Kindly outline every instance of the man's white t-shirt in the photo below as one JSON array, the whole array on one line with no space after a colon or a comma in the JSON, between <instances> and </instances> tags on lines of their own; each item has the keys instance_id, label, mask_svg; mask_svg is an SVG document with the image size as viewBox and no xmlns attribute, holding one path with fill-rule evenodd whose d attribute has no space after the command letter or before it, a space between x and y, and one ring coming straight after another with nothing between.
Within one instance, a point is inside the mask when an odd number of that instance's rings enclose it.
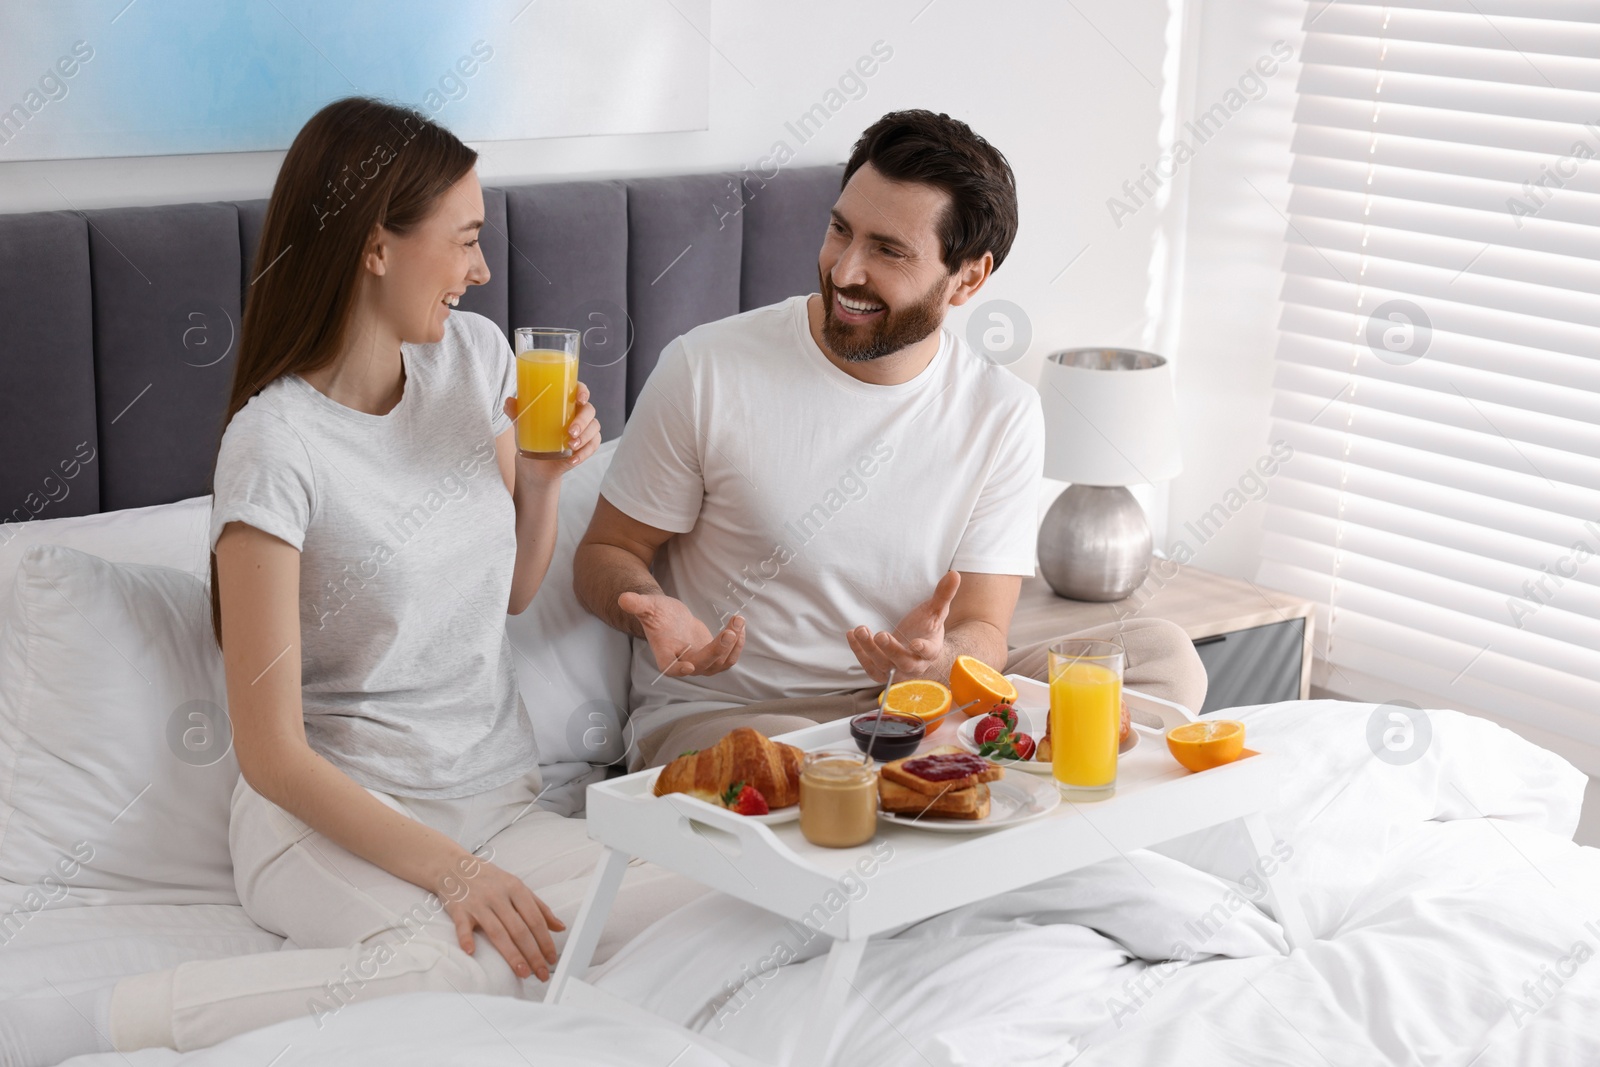
<instances>
[{"instance_id":1,"label":"man's white t-shirt","mask_svg":"<svg viewBox=\"0 0 1600 1067\"><path fill-rule=\"evenodd\" d=\"M932 592L945 571L1027 575L1034 573L1039 479L1043 471L1044 425L1038 394L1030 384L977 355L947 328L936 356L914 380L891 386L864 383L832 365L809 333L806 296L700 326L666 346L634 408L600 492L635 520L675 533L657 559L656 576L665 592L681 600L713 633L735 612L746 619L746 644L736 665L707 677L662 678L647 641L635 640L632 673L633 726L641 737L688 713L779 698L845 694L873 684L846 643L845 632L859 624L886 631Z\"/></svg>"}]
</instances>

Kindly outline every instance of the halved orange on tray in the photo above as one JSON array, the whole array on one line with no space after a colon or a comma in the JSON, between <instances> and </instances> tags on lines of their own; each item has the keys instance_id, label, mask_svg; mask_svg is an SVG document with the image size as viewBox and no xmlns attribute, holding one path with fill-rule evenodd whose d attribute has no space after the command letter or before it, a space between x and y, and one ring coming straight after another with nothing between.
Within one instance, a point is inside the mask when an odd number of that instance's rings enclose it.
<instances>
[{"instance_id":1,"label":"halved orange on tray","mask_svg":"<svg viewBox=\"0 0 1600 1067\"><path fill-rule=\"evenodd\" d=\"M1245 728L1243 723L1235 720L1201 720L1174 727L1165 734L1168 748L1178 763L1190 771L1197 772L1230 763L1240 758L1244 751Z\"/></svg>"},{"instance_id":2,"label":"halved orange on tray","mask_svg":"<svg viewBox=\"0 0 1600 1067\"><path fill-rule=\"evenodd\" d=\"M1017 689L1001 673L982 661L968 655L959 655L950 670L950 690L954 706L961 709L965 716L971 718L987 714L997 705L1014 704L1018 697Z\"/></svg>"},{"instance_id":3,"label":"halved orange on tray","mask_svg":"<svg viewBox=\"0 0 1600 1067\"><path fill-rule=\"evenodd\" d=\"M916 717L926 724L926 729L930 734L952 708L952 691L939 682L928 679L912 679L893 684L885 691L881 702L884 710Z\"/></svg>"}]
</instances>

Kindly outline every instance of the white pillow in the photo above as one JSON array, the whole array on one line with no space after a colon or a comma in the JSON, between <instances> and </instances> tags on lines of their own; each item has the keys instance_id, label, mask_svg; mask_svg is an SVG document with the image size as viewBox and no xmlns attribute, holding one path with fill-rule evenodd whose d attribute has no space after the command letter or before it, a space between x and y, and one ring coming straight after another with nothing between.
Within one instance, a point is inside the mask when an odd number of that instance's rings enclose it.
<instances>
[{"instance_id":1,"label":"white pillow","mask_svg":"<svg viewBox=\"0 0 1600 1067\"><path fill-rule=\"evenodd\" d=\"M151 564L172 567L206 580L209 574L208 533L211 497L207 495L171 503L83 516L0 524L0 622L10 605L12 581L25 551L34 544L61 544L111 561Z\"/></svg>"},{"instance_id":2,"label":"white pillow","mask_svg":"<svg viewBox=\"0 0 1600 1067\"><path fill-rule=\"evenodd\" d=\"M592 458L563 479L558 539L551 567L533 603L519 616L507 616L507 633L517 652L518 686L534 726L541 763L546 766L547 804L565 814L580 812L590 765L622 765L627 746L630 639L589 614L572 593L572 556L593 512L601 482L616 445L608 441ZM163 565L207 580L209 571L208 534L211 498L207 495L175 503L99 514L0 526L0 629L10 609L12 580L26 549L39 544L58 544L113 561ZM12 766L14 749L5 717L6 703L22 700L17 674L0 659L0 802L8 796L4 768ZM124 750L122 755L133 762L142 751L152 757L139 784L153 780L171 760L164 746ZM0 877L14 879L18 873L6 863L6 833L0 823ZM214 649L209 629L209 601L202 600L206 613L200 633L205 649ZM30 885L47 872L42 868L24 875ZM219 827L225 836L228 810L224 804ZM71 675L55 675L54 685L64 687ZM138 765L131 761L123 766L135 778ZM78 838L56 843L69 848ZM63 805L64 792L53 803ZM216 693L225 692L219 679Z\"/></svg>"},{"instance_id":3,"label":"white pillow","mask_svg":"<svg viewBox=\"0 0 1600 1067\"><path fill-rule=\"evenodd\" d=\"M239 773L231 748L222 663L211 634L207 588L197 577L169 567L113 563L62 545L34 545L25 552L15 576L10 617L0 634L0 872L1 879L56 891L65 883L75 904L237 903L228 845L229 800Z\"/></svg>"},{"instance_id":4,"label":"white pillow","mask_svg":"<svg viewBox=\"0 0 1600 1067\"><path fill-rule=\"evenodd\" d=\"M515 649L520 692L533 722L541 765L580 763L621 766L626 755L631 638L594 617L579 603L573 591L573 553L587 528L598 498L600 483L616 449L614 439L563 479L559 509L559 531L551 565L531 605L520 615L507 617L507 632Z\"/></svg>"}]
</instances>

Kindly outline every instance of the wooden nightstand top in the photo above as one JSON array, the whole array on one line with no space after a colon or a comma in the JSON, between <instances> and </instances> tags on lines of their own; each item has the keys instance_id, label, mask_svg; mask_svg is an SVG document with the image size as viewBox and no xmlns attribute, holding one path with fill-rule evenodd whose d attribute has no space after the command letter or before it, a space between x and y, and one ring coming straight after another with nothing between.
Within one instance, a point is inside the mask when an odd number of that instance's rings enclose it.
<instances>
[{"instance_id":1,"label":"wooden nightstand top","mask_svg":"<svg viewBox=\"0 0 1600 1067\"><path fill-rule=\"evenodd\" d=\"M1249 582L1158 559L1142 587L1122 601L1100 603L1070 600L1057 596L1041 576L1024 579L1009 635L1009 645L1014 648L1128 617L1162 618L1180 625L1192 640L1313 615L1315 605L1310 601Z\"/></svg>"}]
</instances>

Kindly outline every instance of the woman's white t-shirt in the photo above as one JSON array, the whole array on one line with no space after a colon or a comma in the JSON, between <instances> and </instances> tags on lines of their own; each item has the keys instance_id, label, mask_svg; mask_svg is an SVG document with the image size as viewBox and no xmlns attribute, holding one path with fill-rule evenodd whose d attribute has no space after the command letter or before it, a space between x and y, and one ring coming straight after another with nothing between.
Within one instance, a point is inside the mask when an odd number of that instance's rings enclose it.
<instances>
[{"instance_id":1,"label":"woman's white t-shirt","mask_svg":"<svg viewBox=\"0 0 1600 1067\"><path fill-rule=\"evenodd\" d=\"M213 550L226 522L242 521L300 550L300 659L303 710L308 743L362 786L406 797L454 798L491 790L536 768L533 728L520 698L505 623L516 552L515 509L496 460L494 438L510 426L501 402L515 390L514 358L505 337L489 319L458 310L449 315L440 343L401 346L405 378L400 404L381 417L345 407L292 373L270 383L235 415L224 432L215 472L210 541Z\"/></svg>"},{"instance_id":2,"label":"woman's white t-shirt","mask_svg":"<svg viewBox=\"0 0 1600 1067\"><path fill-rule=\"evenodd\" d=\"M930 365L909 382L888 386L865 383L834 367L810 336L805 296L698 327L667 346L636 404L600 490L605 499L636 520L674 534L657 560L656 576L664 591L680 599L714 632L735 612L746 619L746 644L735 667L710 677L663 678L646 641L634 641L632 719L640 737L694 711L779 698L849 693L872 684L846 643L845 632L858 624L886 631L927 596L947 570L1031 576L1035 563L1038 486L1043 464L1044 428L1038 392L1011 372L978 356L948 329Z\"/></svg>"}]
</instances>

